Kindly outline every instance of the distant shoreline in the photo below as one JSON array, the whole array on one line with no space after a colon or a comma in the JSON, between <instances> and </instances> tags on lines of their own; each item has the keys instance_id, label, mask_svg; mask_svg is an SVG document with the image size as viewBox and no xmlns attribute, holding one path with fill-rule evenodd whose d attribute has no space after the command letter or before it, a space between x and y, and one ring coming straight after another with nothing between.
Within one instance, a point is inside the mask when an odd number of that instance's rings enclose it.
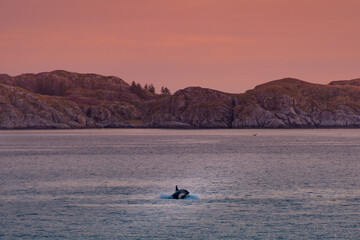
<instances>
[{"instance_id":1,"label":"distant shoreline","mask_svg":"<svg viewBox=\"0 0 360 240\"><path fill-rule=\"evenodd\" d=\"M128 130L134 130L138 129L143 130L334 130L338 129L341 130L341 129L345 130L349 129L360 130L360 127L314 127L292 128L156 128L148 127L142 128L144 127L116 128L107 127L103 128L24 128L4 129L0 129L0 131L21 131L42 130L46 131L47 130L123 130L121 129Z\"/></svg>"},{"instance_id":2,"label":"distant shoreline","mask_svg":"<svg viewBox=\"0 0 360 240\"><path fill-rule=\"evenodd\" d=\"M161 87L161 94L157 94L154 86L150 84L143 87L138 83L133 82L129 84L117 77L75 73L62 70L32 74L24 74L14 77L4 74L0 74L0 129L85 129L120 128L185 129L334 129L341 128L345 129L360 128L360 79L347 80L331 82L327 85L315 84L292 78L286 78L262 84L244 93L232 94L206 88L196 87L190 87L179 90L173 94L165 87Z\"/></svg>"}]
</instances>

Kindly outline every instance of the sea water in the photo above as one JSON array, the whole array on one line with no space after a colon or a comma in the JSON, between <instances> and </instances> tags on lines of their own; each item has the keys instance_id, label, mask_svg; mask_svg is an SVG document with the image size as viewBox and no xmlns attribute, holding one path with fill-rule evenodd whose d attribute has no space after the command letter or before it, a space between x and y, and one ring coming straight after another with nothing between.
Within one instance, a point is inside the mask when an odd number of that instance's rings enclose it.
<instances>
[{"instance_id":1,"label":"sea water","mask_svg":"<svg viewBox=\"0 0 360 240\"><path fill-rule=\"evenodd\" d=\"M0 131L0 239L243 239L360 239L360 129L284 130L214 130L105 129L101 130L66 130ZM186 199L178 200L169 198L177 186L189 190L190 196Z\"/></svg>"}]
</instances>

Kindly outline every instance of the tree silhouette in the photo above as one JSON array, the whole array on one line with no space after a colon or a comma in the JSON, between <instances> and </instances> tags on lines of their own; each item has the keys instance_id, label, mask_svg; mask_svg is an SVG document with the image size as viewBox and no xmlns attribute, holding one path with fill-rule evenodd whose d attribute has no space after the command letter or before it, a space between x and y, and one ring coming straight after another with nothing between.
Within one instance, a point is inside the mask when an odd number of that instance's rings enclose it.
<instances>
[{"instance_id":1,"label":"tree silhouette","mask_svg":"<svg viewBox=\"0 0 360 240\"><path fill-rule=\"evenodd\" d=\"M150 84L148 88L150 88L148 90L150 91L148 92L155 93L155 86L154 88L153 84Z\"/></svg>"},{"instance_id":2,"label":"tree silhouette","mask_svg":"<svg viewBox=\"0 0 360 240\"><path fill-rule=\"evenodd\" d=\"M171 94L169 89L166 87L162 86L161 91L162 94L165 94L170 95Z\"/></svg>"},{"instance_id":3,"label":"tree silhouette","mask_svg":"<svg viewBox=\"0 0 360 240\"><path fill-rule=\"evenodd\" d=\"M147 96L146 92L142 87L140 83L135 83L134 80L131 84L130 89L131 92L135 94L139 97L142 98L146 98Z\"/></svg>"}]
</instances>

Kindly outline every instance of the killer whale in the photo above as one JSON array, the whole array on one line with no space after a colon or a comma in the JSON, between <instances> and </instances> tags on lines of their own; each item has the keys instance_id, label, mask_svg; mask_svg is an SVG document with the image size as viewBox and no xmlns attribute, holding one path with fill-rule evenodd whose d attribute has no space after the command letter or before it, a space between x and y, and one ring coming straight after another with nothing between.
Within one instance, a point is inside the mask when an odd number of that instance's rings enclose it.
<instances>
[{"instance_id":1,"label":"killer whale","mask_svg":"<svg viewBox=\"0 0 360 240\"><path fill-rule=\"evenodd\" d=\"M176 184L175 193L172 194L172 198L177 199L183 199L190 193L187 190L183 189L181 189L179 190L177 185Z\"/></svg>"}]
</instances>

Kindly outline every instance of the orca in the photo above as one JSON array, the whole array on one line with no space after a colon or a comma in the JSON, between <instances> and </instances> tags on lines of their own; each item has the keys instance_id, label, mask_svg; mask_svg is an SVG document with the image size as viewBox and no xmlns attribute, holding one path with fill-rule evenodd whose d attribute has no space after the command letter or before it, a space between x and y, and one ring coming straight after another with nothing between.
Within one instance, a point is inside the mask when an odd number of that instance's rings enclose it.
<instances>
[{"instance_id":1,"label":"orca","mask_svg":"<svg viewBox=\"0 0 360 240\"><path fill-rule=\"evenodd\" d=\"M183 189L181 189L179 190L177 185L176 184L175 193L172 194L172 197L175 199L183 199L190 193L187 190Z\"/></svg>"}]
</instances>

